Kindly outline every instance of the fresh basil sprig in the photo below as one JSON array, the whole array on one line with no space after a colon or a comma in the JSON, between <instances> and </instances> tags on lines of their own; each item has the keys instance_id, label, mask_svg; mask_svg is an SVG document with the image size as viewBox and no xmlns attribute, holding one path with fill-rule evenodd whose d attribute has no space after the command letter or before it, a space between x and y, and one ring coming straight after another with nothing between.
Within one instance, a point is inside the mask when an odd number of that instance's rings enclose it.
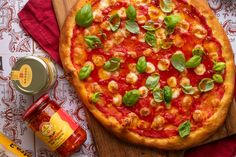
<instances>
[{"instance_id":1,"label":"fresh basil sprig","mask_svg":"<svg viewBox=\"0 0 236 157\"><path fill-rule=\"evenodd\" d=\"M126 14L128 18L128 19L133 20L135 20L137 15L136 10L134 7L135 6L129 5L127 9L126 10Z\"/></svg>"},{"instance_id":2,"label":"fresh basil sprig","mask_svg":"<svg viewBox=\"0 0 236 157\"><path fill-rule=\"evenodd\" d=\"M149 45L153 47L155 47L157 45L157 41L156 36L154 31L147 31L145 35L145 42Z\"/></svg>"},{"instance_id":3,"label":"fresh basil sprig","mask_svg":"<svg viewBox=\"0 0 236 157\"><path fill-rule=\"evenodd\" d=\"M189 68L195 68L196 67L201 63L202 57L198 55L195 55L189 59L186 63L186 67Z\"/></svg>"},{"instance_id":4,"label":"fresh basil sprig","mask_svg":"<svg viewBox=\"0 0 236 157\"><path fill-rule=\"evenodd\" d=\"M201 92L207 92L213 89L214 87L214 80L213 80L209 78L205 78L201 80L198 86L198 88L200 91Z\"/></svg>"},{"instance_id":5,"label":"fresh basil sprig","mask_svg":"<svg viewBox=\"0 0 236 157\"><path fill-rule=\"evenodd\" d=\"M194 88L190 85L183 85L182 87L182 91L186 94L193 95L195 92Z\"/></svg>"},{"instance_id":6,"label":"fresh basil sprig","mask_svg":"<svg viewBox=\"0 0 236 157\"><path fill-rule=\"evenodd\" d=\"M130 90L132 91L128 91L123 97L123 101L124 105L129 107L133 106L138 102L140 95L140 94L139 90Z\"/></svg>"},{"instance_id":7,"label":"fresh basil sprig","mask_svg":"<svg viewBox=\"0 0 236 157\"><path fill-rule=\"evenodd\" d=\"M173 5L172 0L160 0L160 6L161 10L165 13L169 13L172 12L173 9L172 6Z\"/></svg>"},{"instance_id":8,"label":"fresh basil sprig","mask_svg":"<svg viewBox=\"0 0 236 157\"><path fill-rule=\"evenodd\" d=\"M118 68L119 70L120 64L120 59L118 58L112 58L110 59L106 62L105 63L103 67L106 71L112 72L117 70Z\"/></svg>"},{"instance_id":9,"label":"fresh basil sprig","mask_svg":"<svg viewBox=\"0 0 236 157\"><path fill-rule=\"evenodd\" d=\"M179 125L178 130L180 137L183 138L187 137L190 133L191 129L191 124L189 120L188 120L184 122Z\"/></svg>"},{"instance_id":10,"label":"fresh basil sprig","mask_svg":"<svg viewBox=\"0 0 236 157\"><path fill-rule=\"evenodd\" d=\"M101 41L97 36L92 35L90 36L85 36L84 39L88 46L92 49L98 48L102 46L102 42Z\"/></svg>"},{"instance_id":11,"label":"fresh basil sprig","mask_svg":"<svg viewBox=\"0 0 236 157\"><path fill-rule=\"evenodd\" d=\"M212 77L213 80L217 83L223 83L224 81L223 77L219 74L214 74Z\"/></svg>"},{"instance_id":12,"label":"fresh basil sprig","mask_svg":"<svg viewBox=\"0 0 236 157\"><path fill-rule=\"evenodd\" d=\"M159 88L155 88L153 91L153 93L154 101L158 103L162 102L164 99L163 90Z\"/></svg>"},{"instance_id":13,"label":"fresh basil sprig","mask_svg":"<svg viewBox=\"0 0 236 157\"><path fill-rule=\"evenodd\" d=\"M174 29L176 25L181 19L180 15L176 14L171 15L167 16L164 18L164 21L168 29Z\"/></svg>"},{"instance_id":14,"label":"fresh basil sprig","mask_svg":"<svg viewBox=\"0 0 236 157\"><path fill-rule=\"evenodd\" d=\"M113 32L117 31L119 29L121 22L121 20L118 14L114 14L116 15L111 16L109 20L110 24L110 27Z\"/></svg>"},{"instance_id":15,"label":"fresh basil sprig","mask_svg":"<svg viewBox=\"0 0 236 157\"><path fill-rule=\"evenodd\" d=\"M145 56L143 56L139 58L137 64L136 63L136 68L139 73L144 73L147 67L147 64Z\"/></svg>"},{"instance_id":16,"label":"fresh basil sprig","mask_svg":"<svg viewBox=\"0 0 236 157\"><path fill-rule=\"evenodd\" d=\"M194 55L203 56L205 53L205 51L200 48L196 48L192 50L192 54Z\"/></svg>"},{"instance_id":17,"label":"fresh basil sprig","mask_svg":"<svg viewBox=\"0 0 236 157\"><path fill-rule=\"evenodd\" d=\"M183 54L181 53L176 53L172 55L171 59L171 63L175 69L176 69L181 72L183 72L185 69L185 58Z\"/></svg>"},{"instance_id":18,"label":"fresh basil sprig","mask_svg":"<svg viewBox=\"0 0 236 157\"><path fill-rule=\"evenodd\" d=\"M101 93L97 92L93 94L91 98L91 100L93 103L97 103L100 97Z\"/></svg>"},{"instance_id":19,"label":"fresh basil sprig","mask_svg":"<svg viewBox=\"0 0 236 157\"><path fill-rule=\"evenodd\" d=\"M170 107L170 105L169 107L172 97L172 91L171 87L167 86L166 85L163 89L164 100L166 104L167 108Z\"/></svg>"},{"instance_id":20,"label":"fresh basil sprig","mask_svg":"<svg viewBox=\"0 0 236 157\"><path fill-rule=\"evenodd\" d=\"M146 81L146 86L148 89L153 90L158 84L160 79L160 75L156 74L152 74L154 75L149 76Z\"/></svg>"},{"instance_id":21,"label":"fresh basil sprig","mask_svg":"<svg viewBox=\"0 0 236 157\"><path fill-rule=\"evenodd\" d=\"M215 62L213 68L213 70L217 71L215 72L220 72L224 70L226 68L226 64L223 62Z\"/></svg>"},{"instance_id":22,"label":"fresh basil sprig","mask_svg":"<svg viewBox=\"0 0 236 157\"><path fill-rule=\"evenodd\" d=\"M127 20L129 21L126 21L126 25L125 26L128 31L134 34L138 34L140 31L140 29L138 25L135 21L131 20Z\"/></svg>"},{"instance_id":23,"label":"fresh basil sprig","mask_svg":"<svg viewBox=\"0 0 236 157\"><path fill-rule=\"evenodd\" d=\"M92 25L93 19L92 7L91 4L86 4L77 12L75 20L76 20L77 25L81 26L82 27L88 27Z\"/></svg>"},{"instance_id":24,"label":"fresh basil sprig","mask_svg":"<svg viewBox=\"0 0 236 157\"><path fill-rule=\"evenodd\" d=\"M136 16L137 15L136 10L131 4L126 10L127 17L128 19L125 24L126 29L130 32L134 34L138 34L140 31L139 25L135 22Z\"/></svg>"},{"instance_id":25,"label":"fresh basil sprig","mask_svg":"<svg viewBox=\"0 0 236 157\"><path fill-rule=\"evenodd\" d=\"M142 25L142 28L148 31L155 31L156 29L154 25L154 22L152 21L148 21L148 23L147 21L143 27Z\"/></svg>"},{"instance_id":26,"label":"fresh basil sprig","mask_svg":"<svg viewBox=\"0 0 236 157\"><path fill-rule=\"evenodd\" d=\"M85 66L80 69L82 70L80 70L78 75L79 75L80 80L84 80L89 77L92 71L92 69L91 65L85 65Z\"/></svg>"}]
</instances>

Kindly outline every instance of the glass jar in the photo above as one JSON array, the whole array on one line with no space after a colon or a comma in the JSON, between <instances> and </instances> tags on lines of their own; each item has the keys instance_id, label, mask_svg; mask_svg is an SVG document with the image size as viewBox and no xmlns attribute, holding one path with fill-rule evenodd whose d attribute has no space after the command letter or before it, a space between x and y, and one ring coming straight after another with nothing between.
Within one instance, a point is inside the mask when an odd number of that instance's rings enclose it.
<instances>
[{"instance_id":1,"label":"glass jar","mask_svg":"<svg viewBox=\"0 0 236 157\"><path fill-rule=\"evenodd\" d=\"M33 95L47 90L53 86L55 82L57 77L57 73L56 68L52 61L49 59L42 57L28 56L26 57L20 58L15 64L12 69L11 74L11 79L15 88L20 92L26 94Z\"/></svg>"},{"instance_id":2,"label":"glass jar","mask_svg":"<svg viewBox=\"0 0 236 157\"><path fill-rule=\"evenodd\" d=\"M27 110L23 116L23 120L27 121L29 126L35 133L51 150L55 152L62 157L67 157L71 155L79 149L81 145L85 142L86 138L86 132L67 114L55 101L51 101L47 93L41 97Z\"/></svg>"}]
</instances>

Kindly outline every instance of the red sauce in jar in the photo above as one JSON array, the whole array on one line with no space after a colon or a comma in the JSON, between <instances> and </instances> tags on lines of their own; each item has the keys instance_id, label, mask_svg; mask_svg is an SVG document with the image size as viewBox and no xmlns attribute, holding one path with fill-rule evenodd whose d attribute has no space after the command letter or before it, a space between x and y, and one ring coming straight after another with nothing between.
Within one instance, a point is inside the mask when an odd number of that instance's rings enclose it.
<instances>
[{"instance_id":1,"label":"red sauce in jar","mask_svg":"<svg viewBox=\"0 0 236 157\"><path fill-rule=\"evenodd\" d=\"M55 102L51 100L47 94L46 94L41 97L27 110L23 116L23 119L28 122L29 126L42 141L49 146L50 149L54 151L62 157L69 157L74 153L79 150L80 146L85 142L86 138L86 133L68 114Z\"/></svg>"}]
</instances>

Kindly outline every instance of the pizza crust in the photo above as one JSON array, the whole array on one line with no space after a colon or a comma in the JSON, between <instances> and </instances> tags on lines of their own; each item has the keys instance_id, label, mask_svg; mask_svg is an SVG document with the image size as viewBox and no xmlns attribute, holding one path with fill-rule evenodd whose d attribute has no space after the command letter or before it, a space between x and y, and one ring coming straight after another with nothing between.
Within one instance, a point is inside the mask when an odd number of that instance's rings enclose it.
<instances>
[{"instance_id":1,"label":"pizza crust","mask_svg":"<svg viewBox=\"0 0 236 157\"><path fill-rule=\"evenodd\" d=\"M234 78L235 73L233 56L233 52L228 39L222 27L219 23L217 19L214 14L205 1L192 0L188 0L187 2L197 8L200 13L206 17L207 23L209 27L213 29L213 36L217 36L217 38L222 46L223 56L226 62L226 74L224 83L225 89L225 93L220 103L216 112L205 122L204 126L192 132L191 132L189 136L183 139L180 137L174 137L159 139L161 138L152 138L140 136L139 134L130 131L122 127L115 118L111 117L106 118L103 113L98 110L94 105L89 102L89 94L85 89L84 83L78 78L77 72L72 63L70 57L71 39L73 35L73 29L76 24L75 20L75 16L77 12L85 3L92 2L91 0L86 0L84 1L79 1L74 7L71 12L68 16L64 25L61 32L60 41L60 48L59 48L61 60L67 77L70 82L74 87L76 91L80 98L89 110L96 118L107 130L111 132L121 139L137 144L149 146L167 150L176 150L188 148L197 145L207 139L211 135L222 125L225 120L230 105L233 98Z\"/></svg>"}]
</instances>

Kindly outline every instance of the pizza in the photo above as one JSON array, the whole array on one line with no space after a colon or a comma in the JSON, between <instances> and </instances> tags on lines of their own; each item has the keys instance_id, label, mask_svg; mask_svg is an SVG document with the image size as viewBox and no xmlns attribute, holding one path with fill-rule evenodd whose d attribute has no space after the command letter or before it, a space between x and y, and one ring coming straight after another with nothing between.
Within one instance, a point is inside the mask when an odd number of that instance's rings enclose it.
<instances>
[{"instance_id":1,"label":"pizza","mask_svg":"<svg viewBox=\"0 0 236 157\"><path fill-rule=\"evenodd\" d=\"M233 97L234 75L234 63L232 50L226 34L209 7L205 1L191 0L89 0L83 1L79 0L67 18L60 35L60 55L66 76L87 108L105 128L123 140L136 144L170 150L174 150L188 148L198 144L206 139L216 131L223 123Z\"/></svg>"}]
</instances>

